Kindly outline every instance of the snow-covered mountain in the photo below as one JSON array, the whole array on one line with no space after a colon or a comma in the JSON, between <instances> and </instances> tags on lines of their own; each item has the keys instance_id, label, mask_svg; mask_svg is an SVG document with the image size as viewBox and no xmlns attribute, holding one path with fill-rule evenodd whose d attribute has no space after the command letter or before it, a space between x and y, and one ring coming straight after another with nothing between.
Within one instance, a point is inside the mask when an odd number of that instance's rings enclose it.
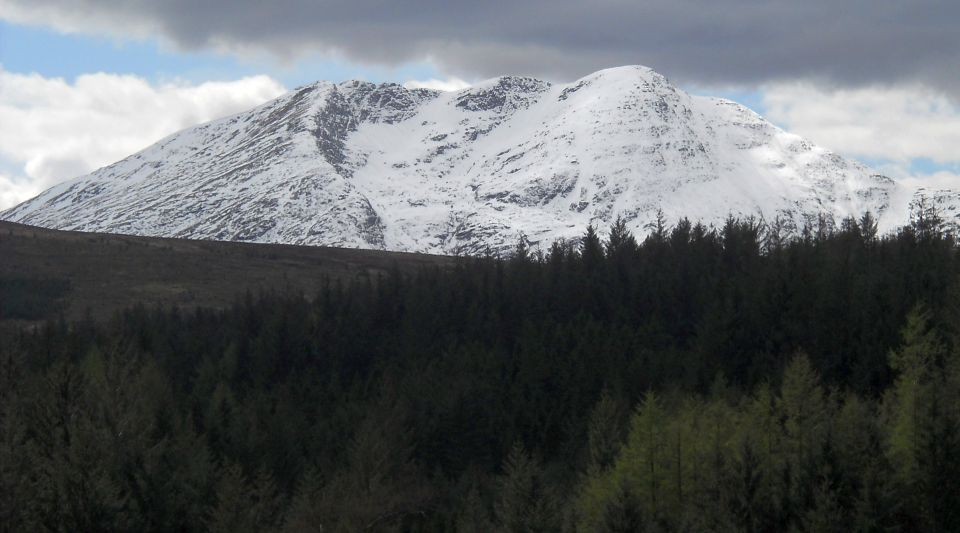
<instances>
[{"instance_id":1,"label":"snow-covered mountain","mask_svg":"<svg viewBox=\"0 0 960 533\"><path fill-rule=\"evenodd\" d=\"M887 229L904 223L915 191L774 126L742 105L723 99L688 95L648 68L631 66L600 71L570 84L558 85L526 77L501 77L455 93L353 81L337 84L320 82L300 88L245 113L186 129L124 160L55 187L1 214L0 218L50 228L192 238L322 245L445 253L497 251L512 247L522 233L533 244L580 236L589 222L602 227L622 215L637 234L645 233L661 209L669 222L682 216L719 225L728 215L779 218L797 227L822 215L836 219L872 211Z\"/></svg>"}]
</instances>

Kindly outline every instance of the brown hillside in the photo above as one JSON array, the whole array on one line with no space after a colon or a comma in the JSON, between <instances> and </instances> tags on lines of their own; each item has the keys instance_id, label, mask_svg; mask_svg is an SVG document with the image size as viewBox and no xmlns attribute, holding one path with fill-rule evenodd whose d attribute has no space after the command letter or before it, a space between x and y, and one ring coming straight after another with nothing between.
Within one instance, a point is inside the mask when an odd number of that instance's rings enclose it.
<instances>
[{"instance_id":1,"label":"brown hillside","mask_svg":"<svg viewBox=\"0 0 960 533\"><path fill-rule=\"evenodd\" d=\"M223 307L245 291L298 290L310 295L320 288L324 278L346 280L372 276L395 268L410 272L422 266L452 264L454 257L336 248L156 238L108 234L59 231L0 221L0 318L9 318L15 307L22 310L24 298L55 298L59 309L68 319L83 317L88 310L95 319L103 319L136 302L186 307ZM51 312L44 310L44 318L51 318Z\"/></svg>"}]
</instances>

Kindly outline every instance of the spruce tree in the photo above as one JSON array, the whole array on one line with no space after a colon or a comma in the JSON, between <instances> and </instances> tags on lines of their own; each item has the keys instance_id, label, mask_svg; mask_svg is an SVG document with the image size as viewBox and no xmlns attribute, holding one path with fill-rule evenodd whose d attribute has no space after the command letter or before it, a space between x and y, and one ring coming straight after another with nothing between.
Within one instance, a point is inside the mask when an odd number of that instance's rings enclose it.
<instances>
[{"instance_id":1,"label":"spruce tree","mask_svg":"<svg viewBox=\"0 0 960 533\"><path fill-rule=\"evenodd\" d=\"M504 531L512 533L531 532L547 532L559 530L560 525L560 506L552 487L546 483L541 465L527 452L521 443L517 442L512 447L505 460L494 508L496 520Z\"/></svg>"}]
</instances>

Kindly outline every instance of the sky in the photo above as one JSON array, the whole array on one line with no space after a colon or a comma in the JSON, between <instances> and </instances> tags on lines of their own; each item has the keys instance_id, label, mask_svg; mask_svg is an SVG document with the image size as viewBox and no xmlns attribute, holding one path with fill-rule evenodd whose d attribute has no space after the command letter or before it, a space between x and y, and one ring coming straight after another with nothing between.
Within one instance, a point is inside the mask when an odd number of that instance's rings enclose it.
<instances>
[{"instance_id":1,"label":"sky","mask_svg":"<svg viewBox=\"0 0 960 533\"><path fill-rule=\"evenodd\" d=\"M272 0L0 0L0 209L10 207L62 181L117 161L182 128L248 109L297 86L319 80L361 79L455 90L500 74L530 75L556 82L569 82L600 69L629 64L650 66L690 93L729 97L750 107L778 125L897 179L960 184L960 2L953 0L517 0Z\"/></svg>"}]
</instances>

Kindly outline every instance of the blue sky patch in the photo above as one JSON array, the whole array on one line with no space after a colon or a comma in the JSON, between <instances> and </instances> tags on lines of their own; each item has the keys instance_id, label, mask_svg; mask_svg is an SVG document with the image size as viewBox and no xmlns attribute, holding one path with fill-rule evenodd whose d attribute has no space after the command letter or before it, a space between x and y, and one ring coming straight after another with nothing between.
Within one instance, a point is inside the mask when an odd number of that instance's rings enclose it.
<instances>
[{"instance_id":1,"label":"blue sky patch","mask_svg":"<svg viewBox=\"0 0 960 533\"><path fill-rule=\"evenodd\" d=\"M72 82L79 75L100 72L137 75L153 83L181 80L193 83L229 80L265 73L290 88L320 80L341 81L349 79L361 79L377 82L435 78L441 76L431 64L414 63L393 67L370 67L318 55L301 58L286 65L267 60L245 60L213 52L175 51L155 40L125 40L82 34L66 34L47 28L13 24L0 20L0 63L6 71L25 74L36 73L46 77L60 77Z\"/></svg>"}]
</instances>

